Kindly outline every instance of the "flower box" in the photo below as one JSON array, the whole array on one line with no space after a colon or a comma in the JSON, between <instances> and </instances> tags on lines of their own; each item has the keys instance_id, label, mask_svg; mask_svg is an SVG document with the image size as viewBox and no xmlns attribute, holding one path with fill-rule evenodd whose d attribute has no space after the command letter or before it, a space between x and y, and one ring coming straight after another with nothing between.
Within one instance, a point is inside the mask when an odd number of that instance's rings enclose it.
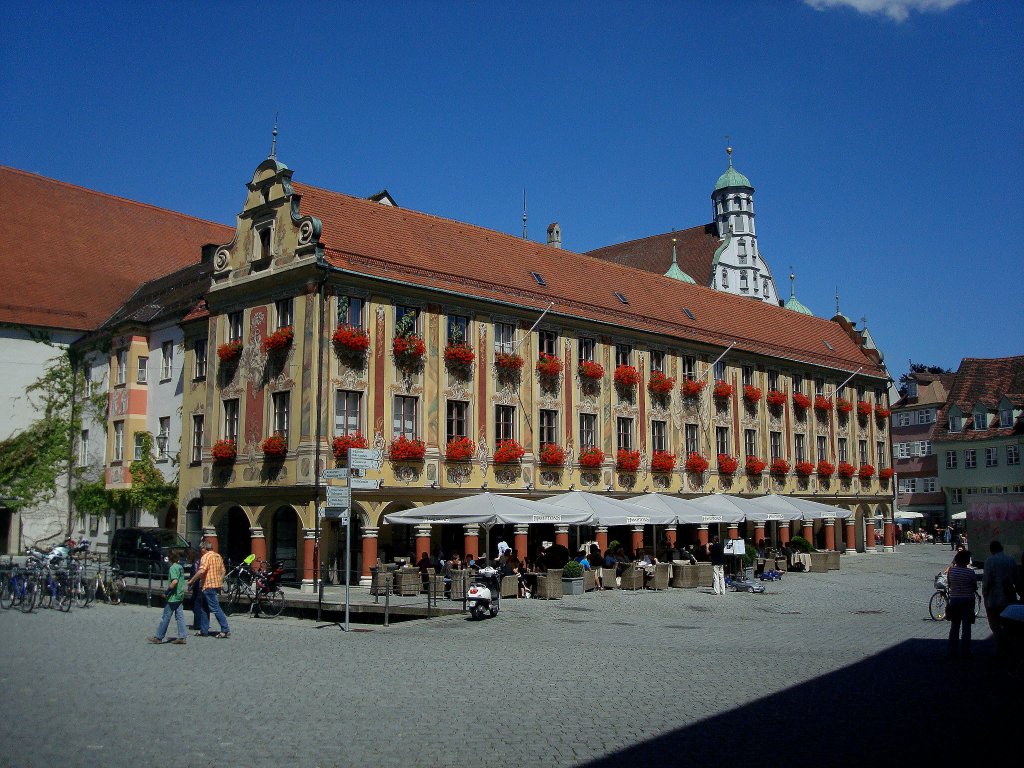
<instances>
[{"instance_id":1,"label":"flower box","mask_svg":"<svg viewBox=\"0 0 1024 768\"><path fill-rule=\"evenodd\" d=\"M396 364L400 367L410 367L420 363L426 352L426 345L422 338L416 335L394 337L392 351Z\"/></svg>"},{"instance_id":2,"label":"flower box","mask_svg":"<svg viewBox=\"0 0 1024 768\"><path fill-rule=\"evenodd\" d=\"M476 445L474 441L467 437L457 437L450 440L446 447L446 461L470 461L476 450Z\"/></svg>"},{"instance_id":3,"label":"flower box","mask_svg":"<svg viewBox=\"0 0 1024 768\"><path fill-rule=\"evenodd\" d=\"M767 393L765 398L768 405L777 408L781 408L786 403L786 396L784 393L777 390L769 390Z\"/></svg>"},{"instance_id":4,"label":"flower box","mask_svg":"<svg viewBox=\"0 0 1024 768\"><path fill-rule=\"evenodd\" d=\"M817 473L819 477L828 478L832 477L835 473L835 468L833 464L824 460L820 460L817 465Z\"/></svg>"},{"instance_id":5,"label":"flower box","mask_svg":"<svg viewBox=\"0 0 1024 768\"><path fill-rule=\"evenodd\" d=\"M716 399L725 399L731 396L733 392L733 386L724 381L720 380L714 384L713 394Z\"/></svg>"},{"instance_id":6,"label":"flower box","mask_svg":"<svg viewBox=\"0 0 1024 768\"><path fill-rule=\"evenodd\" d=\"M683 397L690 398L698 398L706 386L707 382L703 379L697 380L687 378L682 381L681 390Z\"/></svg>"},{"instance_id":7,"label":"flower box","mask_svg":"<svg viewBox=\"0 0 1024 768\"><path fill-rule=\"evenodd\" d=\"M211 454L214 462L223 464L231 462L235 460L237 456L237 450L235 441L224 439L215 442L211 449Z\"/></svg>"},{"instance_id":8,"label":"flower box","mask_svg":"<svg viewBox=\"0 0 1024 768\"><path fill-rule=\"evenodd\" d=\"M780 458L772 459L769 469L770 474L775 475L785 475L789 473L790 469L790 463L784 459Z\"/></svg>"},{"instance_id":9,"label":"flower box","mask_svg":"<svg viewBox=\"0 0 1024 768\"><path fill-rule=\"evenodd\" d=\"M859 467L858 474L861 480L865 480L869 479L874 476L875 472L875 468L869 464L863 464Z\"/></svg>"},{"instance_id":10,"label":"flower box","mask_svg":"<svg viewBox=\"0 0 1024 768\"><path fill-rule=\"evenodd\" d=\"M675 385L675 378L667 377L662 371L652 371L648 385L649 390L652 394L659 395L667 395L672 391Z\"/></svg>"},{"instance_id":11,"label":"flower box","mask_svg":"<svg viewBox=\"0 0 1024 768\"><path fill-rule=\"evenodd\" d=\"M566 457L565 450L559 445L552 443L548 443L541 446L539 457L540 465L559 467L564 466Z\"/></svg>"},{"instance_id":12,"label":"flower box","mask_svg":"<svg viewBox=\"0 0 1024 768\"><path fill-rule=\"evenodd\" d=\"M830 411L832 406L832 400L822 395L816 395L814 401L814 409L818 411Z\"/></svg>"},{"instance_id":13,"label":"flower box","mask_svg":"<svg viewBox=\"0 0 1024 768\"><path fill-rule=\"evenodd\" d=\"M651 460L651 470L655 472L669 472L673 471L676 461L676 454L665 451L654 451Z\"/></svg>"},{"instance_id":14,"label":"flower box","mask_svg":"<svg viewBox=\"0 0 1024 768\"><path fill-rule=\"evenodd\" d=\"M702 455L696 452L691 452L688 456L685 465L686 471L697 475L701 475L706 472L709 466L708 460Z\"/></svg>"},{"instance_id":15,"label":"flower box","mask_svg":"<svg viewBox=\"0 0 1024 768\"><path fill-rule=\"evenodd\" d=\"M287 442L285 438L279 434L275 434L268 437L263 440L260 447L266 459L279 459L284 457L287 453Z\"/></svg>"},{"instance_id":16,"label":"flower box","mask_svg":"<svg viewBox=\"0 0 1024 768\"><path fill-rule=\"evenodd\" d=\"M351 434L336 436L332 443L332 448L334 456L337 461L346 461L348 457L349 448L363 449L368 448L368 440L358 431Z\"/></svg>"},{"instance_id":17,"label":"flower box","mask_svg":"<svg viewBox=\"0 0 1024 768\"><path fill-rule=\"evenodd\" d=\"M541 352L536 367L537 372L543 377L551 378L552 379L557 378L563 369L563 362L556 356Z\"/></svg>"},{"instance_id":18,"label":"flower box","mask_svg":"<svg viewBox=\"0 0 1024 768\"><path fill-rule=\"evenodd\" d=\"M228 363L236 361L240 356L243 350L243 344L239 341L230 341L220 345L217 350L218 359L223 363Z\"/></svg>"},{"instance_id":19,"label":"flower box","mask_svg":"<svg viewBox=\"0 0 1024 768\"><path fill-rule=\"evenodd\" d=\"M890 417L891 413L891 409L888 408L881 405L875 405L875 412L876 416L880 419L886 419Z\"/></svg>"},{"instance_id":20,"label":"flower box","mask_svg":"<svg viewBox=\"0 0 1024 768\"><path fill-rule=\"evenodd\" d=\"M758 475L762 473L767 466L767 463L756 456L749 456L746 458L745 469L748 475Z\"/></svg>"},{"instance_id":21,"label":"flower box","mask_svg":"<svg viewBox=\"0 0 1024 768\"><path fill-rule=\"evenodd\" d=\"M370 345L370 338L368 333L365 329L359 328L349 325L344 325L337 328L332 336L332 340L338 350L346 350L355 354L362 354L366 353Z\"/></svg>"},{"instance_id":22,"label":"flower box","mask_svg":"<svg viewBox=\"0 0 1024 768\"><path fill-rule=\"evenodd\" d=\"M292 326L286 326L275 331L264 338L261 345L264 352L272 354L284 352L291 344L293 340L294 332Z\"/></svg>"},{"instance_id":23,"label":"flower box","mask_svg":"<svg viewBox=\"0 0 1024 768\"><path fill-rule=\"evenodd\" d=\"M616 465L616 469L620 471L629 472L634 472L638 470L640 465L640 455L639 450L633 450L621 449L617 452Z\"/></svg>"},{"instance_id":24,"label":"flower box","mask_svg":"<svg viewBox=\"0 0 1024 768\"><path fill-rule=\"evenodd\" d=\"M738 469L738 459L726 454L719 454L717 460L718 470L720 474L729 475L733 475Z\"/></svg>"},{"instance_id":25,"label":"flower box","mask_svg":"<svg viewBox=\"0 0 1024 768\"><path fill-rule=\"evenodd\" d=\"M858 415L862 417L867 417L871 415L873 409L871 403L864 401L859 401L857 407Z\"/></svg>"},{"instance_id":26,"label":"flower box","mask_svg":"<svg viewBox=\"0 0 1024 768\"><path fill-rule=\"evenodd\" d=\"M615 369L613 378L616 385L622 387L634 387L639 383L640 379L639 373L635 367L630 365L620 365Z\"/></svg>"},{"instance_id":27,"label":"flower box","mask_svg":"<svg viewBox=\"0 0 1024 768\"><path fill-rule=\"evenodd\" d=\"M462 343L449 343L444 350L444 359L450 366L464 368L468 368L475 361L475 352L472 346L464 342Z\"/></svg>"},{"instance_id":28,"label":"flower box","mask_svg":"<svg viewBox=\"0 0 1024 768\"><path fill-rule=\"evenodd\" d=\"M811 401L808 396L799 392L793 393L793 402L795 407L805 412L811 405Z\"/></svg>"},{"instance_id":29,"label":"flower box","mask_svg":"<svg viewBox=\"0 0 1024 768\"><path fill-rule=\"evenodd\" d=\"M853 404L848 400L844 398L838 398L836 401L836 411L842 414L848 414L852 412L853 408Z\"/></svg>"},{"instance_id":30,"label":"flower box","mask_svg":"<svg viewBox=\"0 0 1024 768\"><path fill-rule=\"evenodd\" d=\"M495 357L495 364L499 370L507 372L517 371L523 368L524 362L523 357L516 353L512 353L498 352Z\"/></svg>"},{"instance_id":31,"label":"flower box","mask_svg":"<svg viewBox=\"0 0 1024 768\"><path fill-rule=\"evenodd\" d=\"M598 363L591 361L584 361L579 364L579 375L584 378L596 381L604 378L604 368Z\"/></svg>"},{"instance_id":32,"label":"flower box","mask_svg":"<svg viewBox=\"0 0 1024 768\"><path fill-rule=\"evenodd\" d=\"M743 389L743 397L746 402L750 404L755 404L760 401L762 393L760 389L754 386L746 385Z\"/></svg>"},{"instance_id":33,"label":"flower box","mask_svg":"<svg viewBox=\"0 0 1024 768\"><path fill-rule=\"evenodd\" d=\"M894 470L891 466L880 470L878 474L879 478L883 480L887 480L891 479L894 475Z\"/></svg>"},{"instance_id":34,"label":"flower box","mask_svg":"<svg viewBox=\"0 0 1024 768\"><path fill-rule=\"evenodd\" d=\"M522 458L525 453L524 449L516 440L504 440L498 443L493 458L495 464L508 464L518 462Z\"/></svg>"},{"instance_id":35,"label":"flower box","mask_svg":"<svg viewBox=\"0 0 1024 768\"><path fill-rule=\"evenodd\" d=\"M404 434L392 440L390 446L389 453L391 461L423 461L426 449L423 441L419 439L409 439Z\"/></svg>"},{"instance_id":36,"label":"flower box","mask_svg":"<svg viewBox=\"0 0 1024 768\"><path fill-rule=\"evenodd\" d=\"M800 461L795 464L795 470L797 474L803 477L808 477L814 472L815 466L812 462L806 461Z\"/></svg>"},{"instance_id":37,"label":"flower box","mask_svg":"<svg viewBox=\"0 0 1024 768\"><path fill-rule=\"evenodd\" d=\"M840 462L837 468L837 472L840 477L844 479L851 479L856 474L857 470L853 465L847 462Z\"/></svg>"},{"instance_id":38,"label":"flower box","mask_svg":"<svg viewBox=\"0 0 1024 768\"><path fill-rule=\"evenodd\" d=\"M582 451L579 458L579 462L582 467L593 468L599 467L603 464L605 457L603 450L595 447L588 447Z\"/></svg>"}]
</instances>

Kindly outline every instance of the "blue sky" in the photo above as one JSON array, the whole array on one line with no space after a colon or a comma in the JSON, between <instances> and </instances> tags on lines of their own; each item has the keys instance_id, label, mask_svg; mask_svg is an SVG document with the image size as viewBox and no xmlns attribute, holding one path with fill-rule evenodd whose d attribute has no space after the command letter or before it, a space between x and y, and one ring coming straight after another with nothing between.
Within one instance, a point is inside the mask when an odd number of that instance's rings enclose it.
<instances>
[{"instance_id":1,"label":"blue sky","mask_svg":"<svg viewBox=\"0 0 1024 768\"><path fill-rule=\"evenodd\" d=\"M945 0L793 0L724 2L669 3L227 3L21 4L8 7L0 34L0 163L224 223L233 223L252 170L268 152L274 113L280 111L279 155L299 180L359 196L388 188L400 205L512 233L521 233L522 193L527 188L530 237L542 240L547 223L560 221L566 248L582 250L710 221L710 191L726 164L724 135L732 136L735 164L755 185L759 244L784 292L790 265L797 273L797 296L819 316L832 316L837 285L845 315L866 318L894 376L905 370L907 358L955 368L961 357L1023 354L1024 198L1024 3Z\"/></svg>"}]
</instances>

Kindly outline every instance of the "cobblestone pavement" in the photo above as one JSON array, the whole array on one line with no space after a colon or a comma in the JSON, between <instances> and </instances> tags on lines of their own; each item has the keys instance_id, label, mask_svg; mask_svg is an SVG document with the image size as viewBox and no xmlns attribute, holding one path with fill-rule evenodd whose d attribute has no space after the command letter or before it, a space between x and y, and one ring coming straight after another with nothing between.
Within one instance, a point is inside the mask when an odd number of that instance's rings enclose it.
<instances>
[{"instance_id":1,"label":"cobblestone pavement","mask_svg":"<svg viewBox=\"0 0 1024 768\"><path fill-rule=\"evenodd\" d=\"M0 723L0 765L180 766L417 766L682 765L697 760L714 764L840 765L909 755L940 760L948 749L947 724L983 750L987 731L1003 728L999 706L961 706L952 722L946 712L952 702L992 700L1010 705L1011 680L996 664L985 619L975 624L975 657L966 663L945 660L946 624L928 619L933 574L949 562L945 546L905 545L894 555L873 554L843 557L841 572L788 575L762 595L681 590L637 593L603 592L555 602L506 600L498 618L476 623L457 615L344 633L335 626L294 619L233 618L230 640L190 638L186 646L146 644L159 619L160 609L123 605L31 614L0 610L0 683L6 712Z\"/></svg>"}]
</instances>

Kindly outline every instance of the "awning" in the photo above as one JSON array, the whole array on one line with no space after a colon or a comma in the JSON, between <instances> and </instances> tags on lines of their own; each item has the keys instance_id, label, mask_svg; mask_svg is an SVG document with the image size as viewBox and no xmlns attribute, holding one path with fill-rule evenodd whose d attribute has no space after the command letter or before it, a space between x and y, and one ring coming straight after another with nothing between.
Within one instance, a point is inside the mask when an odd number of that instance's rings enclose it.
<instances>
[{"instance_id":1,"label":"awning","mask_svg":"<svg viewBox=\"0 0 1024 768\"><path fill-rule=\"evenodd\" d=\"M764 499L775 499L771 502L756 502L766 504L770 503L778 507L786 505L799 512L799 517L794 519L801 519L807 521L818 519L844 519L851 516L851 511L846 509L794 496L788 496L771 494Z\"/></svg>"},{"instance_id":2,"label":"awning","mask_svg":"<svg viewBox=\"0 0 1024 768\"><path fill-rule=\"evenodd\" d=\"M966 520L967 515L966 511L960 511L962 512L954 513L951 517L952 520Z\"/></svg>"},{"instance_id":3,"label":"awning","mask_svg":"<svg viewBox=\"0 0 1024 768\"><path fill-rule=\"evenodd\" d=\"M676 524L676 513L667 513L650 509L632 501L615 499L606 495L582 491L571 491L556 496L545 498L544 502L550 505L583 513L590 513L593 517L593 524L599 524L603 526L665 524Z\"/></svg>"},{"instance_id":4,"label":"awning","mask_svg":"<svg viewBox=\"0 0 1024 768\"><path fill-rule=\"evenodd\" d=\"M671 525L679 523L701 523L701 514L706 514L693 501L670 495L657 493L649 493L629 498L629 502L650 510L650 524L659 525Z\"/></svg>"},{"instance_id":5,"label":"awning","mask_svg":"<svg viewBox=\"0 0 1024 768\"><path fill-rule=\"evenodd\" d=\"M392 524L478 524L489 528L496 524L535 524L539 523L570 524L591 524L594 518L591 513L556 506L548 503L511 496L485 492L384 515L385 522Z\"/></svg>"},{"instance_id":6,"label":"awning","mask_svg":"<svg viewBox=\"0 0 1024 768\"><path fill-rule=\"evenodd\" d=\"M923 513L907 510L898 510L893 519L902 520L907 520L920 519L924 517Z\"/></svg>"},{"instance_id":7,"label":"awning","mask_svg":"<svg viewBox=\"0 0 1024 768\"><path fill-rule=\"evenodd\" d=\"M748 514L747 519L756 522L765 522L774 521L787 522L802 519L802 512L795 506L789 503L785 497L775 494L749 499L751 506L757 508Z\"/></svg>"},{"instance_id":8,"label":"awning","mask_svg":"<svg viewBox=\"0 0 1024 768\"><path fill-rule=\"evenodd\" d=\"M696 510L691 519L683 520L681 517L681 522L704 524L723 523L738 523L744 520L748 512L751 508L747 500L726 494L710 494L691 501Z\"/></svg>"}]
</instances>

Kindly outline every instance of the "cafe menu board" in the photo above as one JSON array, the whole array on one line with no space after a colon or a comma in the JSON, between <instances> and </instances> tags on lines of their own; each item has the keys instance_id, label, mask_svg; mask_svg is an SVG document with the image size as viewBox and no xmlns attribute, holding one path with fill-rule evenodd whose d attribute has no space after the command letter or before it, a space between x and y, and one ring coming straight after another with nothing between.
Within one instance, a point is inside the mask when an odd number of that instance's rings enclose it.
<instances>
[{"instance_id":1,"label":"cafe menu board","mask_svg":"<svg viewBox=\"0 0 1024 768\"><path fill-rule=\"evenodd\" d=\"M741 556L745 554L745 541L741 539L729 540L725 542L724 549L724 554Z\"/></svg>"}]
</instances>

